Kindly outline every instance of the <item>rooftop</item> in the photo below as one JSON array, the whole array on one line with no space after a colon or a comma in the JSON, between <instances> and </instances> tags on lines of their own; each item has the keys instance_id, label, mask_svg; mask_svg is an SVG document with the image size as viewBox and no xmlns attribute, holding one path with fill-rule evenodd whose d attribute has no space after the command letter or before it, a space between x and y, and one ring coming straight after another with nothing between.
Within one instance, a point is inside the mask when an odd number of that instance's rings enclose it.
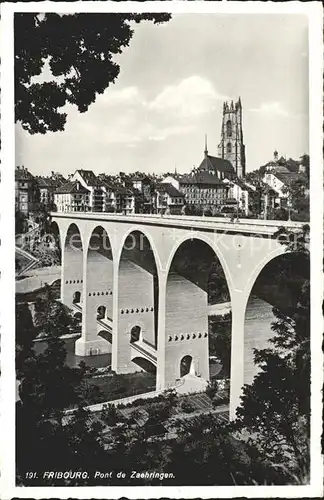
<instances>
[{"instance_id":1,"label":"rooftop","mask_svg":"<svg viewBox=\"0 0 324 500\"><path fill-rule=\"evenodd\" d=\"M211 174L207 171L202 170L182 177L179 182L180 182L180 186L182 184L206 184L219 185L225 187L224 183L218 179L216 175Z\"/></svg>"},{"instance_id":2,"label":"rooftop","mask_svg":"<svg viewBox=\"0 0 324 500\"><path fill-rule=\"evenodd\" d=\"M79 181L75 181L73 182L69 181L64 184L56 189L55 193L60 194L64 194L64 193L68 194L81 193L85 193L83 194L89 193L89 190L83 187Z\"/></svg>"},{"instance_id":3,"label":"rooftop","mask_svg":"<svg viewBox=\"0 0 324 500\"><path fill-rule=\"evenodd\" d=\"M166 192L169 196L174 197L184 197L184 194L179 191L170 183L160 183L156 185L156 190L162 192Z\"/></svg>"},{"instance_id":4,"label":"rooftop","mask_svg":"<svg viewBox=\"0 0 324 500\"><path fill-rule=\"evenodd\" d=\"M34 178L34 177L28 170L28 169L23 166L17 166L15 172L15 180L33 180Z\"/></svg>"},{"instance_id":5,"label":"rooftop","mask_svg":"<svg viewBox=\"0 0 324 500\"><path fill-rule=\"evenodd\" d=\"M198 168L198 170L207 171L213 170L219 172L231 174L235 174L234 168L233 167L230 161L227 160L222 158L212 156L207 154L203 160Z\"/></svg>"},{"instance_id":6,"label":"rooftop","mask_svg":"<svg viewBox=\"0 0 324 500\"><path fill-rule=\"evenodd\" d=\"M89 170L80 169L76 170L76 173L79 173L82 178L83 178L87 185L92 186L100 186L101 184L100 182L95 175L93 171Z\"/></svg>"}]
</instances>

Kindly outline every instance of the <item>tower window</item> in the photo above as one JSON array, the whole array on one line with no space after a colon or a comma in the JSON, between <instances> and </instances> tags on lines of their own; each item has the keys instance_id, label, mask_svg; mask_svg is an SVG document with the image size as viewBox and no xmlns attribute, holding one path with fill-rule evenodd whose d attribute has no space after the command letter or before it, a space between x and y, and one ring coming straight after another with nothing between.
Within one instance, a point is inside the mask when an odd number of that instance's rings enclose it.
<instances>
[{"instance_id":1,"label":"tower window","mask_svg":"<svg viewBox=\"0 0 324 500\"><path fill-rule=\"evenodd\" d=\"M230 120L228 120L226 124L226 131L227 137L232 137L232 124Z\"/></svg>"},{"instance_id":2,"label":"tower window","mask_svg":"<svg viewBox=\"0 0 324 500\"><path fill-rule=\"evenodd\" d=\"M232 147L231 143L228 143L227 146L227 153L231 153L232 151Z\"/></svg>"}]
</instances>

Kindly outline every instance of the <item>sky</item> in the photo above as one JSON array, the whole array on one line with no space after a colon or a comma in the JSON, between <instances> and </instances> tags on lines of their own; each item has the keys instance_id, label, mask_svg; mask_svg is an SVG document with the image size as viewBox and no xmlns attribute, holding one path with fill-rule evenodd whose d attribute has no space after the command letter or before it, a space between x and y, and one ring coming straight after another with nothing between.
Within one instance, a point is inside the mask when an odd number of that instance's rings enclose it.
<instances>
[{"instance_id":1,"label":"sky","mask_svg":"<svg viewBox=\"0 0 324 500\"><path fill-rule=\"evenodd\" d=\"M90 169L96 173L141 172L188 172L203 160L204 138L207 133L209 154L217 156L220 137L223 101L241 98L243 110L243 132L246 149L246 170L251 171L271 160L275 149L283 156L295 158L309 152L308 137L308 20L303 15L215 14L174 14L170 22L160 25L147 22L135 26L135 32L129 46L115 59L121 66L119 78L89 108L88 112L81 114L72 106L67 107L68 116L65 131L31 136L16 124L16 165L24 165L35 175L48 175L52 170L67 175L79 168Z\"/></svg>"}]
</instances>

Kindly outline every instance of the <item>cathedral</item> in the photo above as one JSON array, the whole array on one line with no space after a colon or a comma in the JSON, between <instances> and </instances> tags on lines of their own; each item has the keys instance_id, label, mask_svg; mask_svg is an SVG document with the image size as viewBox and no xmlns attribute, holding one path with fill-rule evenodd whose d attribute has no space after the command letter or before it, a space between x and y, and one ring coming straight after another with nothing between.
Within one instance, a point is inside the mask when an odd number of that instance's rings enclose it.
<instances>
[{"instance_id":1,"label":"cathedral","mask_svg":"<svg viewBox=\"0 0 324 500\"><path fill-rule=\"evenodd\" d=\"M224 102L223 109L223 113L221 133L221 141L218 147L218 156L223 159L229 161L232 165L236 174L239 178L245 177L245 146L243 143L242 116L242 109L241 98L234 104L232 100L231 103Z\"/></svg>"}]
</instances>

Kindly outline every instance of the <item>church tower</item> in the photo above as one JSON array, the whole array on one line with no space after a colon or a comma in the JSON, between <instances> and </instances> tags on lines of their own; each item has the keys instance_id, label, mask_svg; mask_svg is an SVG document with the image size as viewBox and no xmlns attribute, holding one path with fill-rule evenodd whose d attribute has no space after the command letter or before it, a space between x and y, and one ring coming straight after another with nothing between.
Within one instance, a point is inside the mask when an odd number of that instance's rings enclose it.
<instances>
[{"instance_id":1,"label":"church tower","mask_svg":"<svg viewBox=\"0 0 324 500\"><path fill-rule=\"evenodd\" d=\"M219 157L230 161L236 173L239 178L245 177L245 146L243 143L242 116L242 108L241 99L239 98L238 102L234 103L224 102L223 109L223 113L221 133L221 141L218 147L218 153Z\"/></svg>"}]
</instances>

